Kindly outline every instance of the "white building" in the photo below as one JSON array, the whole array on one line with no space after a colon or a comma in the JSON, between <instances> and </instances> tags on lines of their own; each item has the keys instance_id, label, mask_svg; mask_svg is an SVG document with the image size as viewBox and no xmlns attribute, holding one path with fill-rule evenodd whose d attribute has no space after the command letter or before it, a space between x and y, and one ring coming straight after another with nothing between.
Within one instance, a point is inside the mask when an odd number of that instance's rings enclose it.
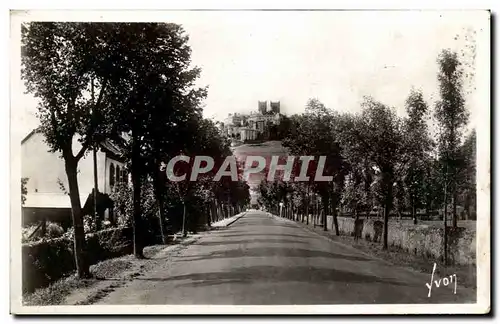
<instances>
[{"instance_id":1,"label":"white building","mask_svg":"<svg viewBox=\"0 0 500 324\"><path fill-rule=\"evenodd\" d=\"M26 200L23 206L23 225L40 219L42 215L50 220L64 222L71 222L71 206L68 194L68 182L63 159L59 157L59 152L51 153L42 133L34 130L21 141L21 170L22 178L28 178L26 186L27 190ZM98 190L109 195L117 183L128 181L128 175L125 171L124 161L119 148L110 141L103 141L96 155L97 167ZM94 186L93 157L90 151L78 162L78 180L80 199L82 207ZM74 154L79 151L81 145L75 137L73 143Z\"/></svg>"},{"instance_id":2,"label":"white building","mask_svg":"<svg viewBox=\"0 0 500 324\"><path fill-rule=\"evenodd\" d=\"M243 141L249 140L253 140L257 139L258 130L248 127L241 127L239 128L240 134L240 140Z\"/></svg>"}]
</instances>

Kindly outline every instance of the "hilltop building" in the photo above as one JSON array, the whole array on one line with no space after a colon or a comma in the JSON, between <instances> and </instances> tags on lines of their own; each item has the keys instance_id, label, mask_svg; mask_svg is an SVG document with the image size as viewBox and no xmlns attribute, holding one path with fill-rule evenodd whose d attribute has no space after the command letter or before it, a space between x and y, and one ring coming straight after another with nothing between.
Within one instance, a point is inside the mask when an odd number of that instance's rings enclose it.
<instances>
[{"instance_id":1,"label":"hilltop building","mask_svg":"<svg viewBox=\"0 0 500 324\"><path fill-rule=\"evenodd\" d=\"M280 102L258 101L258 108L257 112L252 112L249 114L240 114L236 113L232 114L228 114L228 116L224 121L223 132L231 138L237 139L242 141L257 140L265 131L266 127L269 123L274 125L278 125L280 120Z\"/></svg>"}]
</instances>

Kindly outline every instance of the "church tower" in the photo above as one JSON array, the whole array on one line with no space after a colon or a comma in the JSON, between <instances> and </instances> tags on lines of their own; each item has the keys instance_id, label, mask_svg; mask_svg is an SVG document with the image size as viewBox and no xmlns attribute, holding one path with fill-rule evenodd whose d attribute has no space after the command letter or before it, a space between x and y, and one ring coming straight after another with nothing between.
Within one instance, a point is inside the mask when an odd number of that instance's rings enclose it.
<instances>
[{"instance_id":1,"label":"church tower","mask_svg":"<svg viewBox=\"0 0 500 324\"><path fill-rule=\"evenodd\" d=\"M267 101L258 101L258 109L259 113L264 114L266 113L267 107Z\"/></svg>"},{"instance_id":2,"label":"church tower","mask_svg":"<svg viewBox=\"0 0 500 324\"><path fill-rule=\"evenodd\" d=\"M270 101L272 102L270 102L271 110L273 113L274 114L279 114L280 112L280 101L274 102Z\"/></svg>"}]
</instances>

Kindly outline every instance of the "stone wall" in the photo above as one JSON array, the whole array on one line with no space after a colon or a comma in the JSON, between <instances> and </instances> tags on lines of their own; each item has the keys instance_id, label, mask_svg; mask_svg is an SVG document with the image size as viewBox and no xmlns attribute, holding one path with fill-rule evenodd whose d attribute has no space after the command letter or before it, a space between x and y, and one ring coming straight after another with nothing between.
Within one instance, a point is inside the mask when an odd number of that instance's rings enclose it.
<instances>
[{"instance_id":1,"label":"stone wall","mask_svg":"<svg viewBox=\"0 0 500 324\"><path fill-rule=\"evenodd\" d=\"M402 223L394 220L389 222L388 241L388 245L399 248L407 253L412 253L427 258L434 259L438 259L442 258L443 252L443 229L435 226L425 224L417 225ZM467 265L476 264L476 230L469 227L459 227L455 229L448 227L448 233L449 259L454 264ZM346 217L338 217L339 231L341 235L348 236L354 236L354 218ZM379 219L365 219L363 223L362 238L371 242L375 236L374 222ZM333 216L327 216L327 227L329 231L334 231ZM314 225L313 217L309 214L309 227ZM316 227L322 227L320 219L316 219ZM296 220L301 221L297 215Z\"/></svg>"}]
</instances>

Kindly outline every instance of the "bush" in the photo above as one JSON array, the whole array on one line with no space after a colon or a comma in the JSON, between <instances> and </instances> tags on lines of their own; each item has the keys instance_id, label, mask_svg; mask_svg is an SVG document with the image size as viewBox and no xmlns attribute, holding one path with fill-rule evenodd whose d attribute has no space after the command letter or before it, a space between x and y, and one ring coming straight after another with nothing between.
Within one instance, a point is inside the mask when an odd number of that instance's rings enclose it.
<instances>
[{"instance_id":1,"label":"bush","mask_svg":"<svg viewBox=\"0 0 500 324\"><path fill-rule=\"evenodd\" d=\"M143 185L141 189L141 195L142 217L145 232L145 237L151 237L155 238L160 235L160 231L158 215L159 215L158 207L151 182L147 181ZM110 196L114 203L114 213L117 225L122 226L132 226L133 208L133 191L131 187L125 184L122 184L115 187L115 189Z\"/></svg>"},{"instance_id":2,"label":"bush","mask_svg":"<svg viewBox=\"0 0 500 324\"><path fill-rule=\"evenodd\" d=\"M30 292L39 287L47 286L49 284L75 269L72 248L72 241L64 237L51 240L43 240L38 242L25 244L22 245L22 266L23 292Z\"/></svg>"},{"instance_id":3,"label":"bush","mask_svg":"<svg viewBox=\"0 0 500 324\"><path fill-rule=\"evenodd\" d=\"M39 225L37 224L36 224L28 226L22 228L22 243L32 242L37 241L41 239L41 232L39 231L33 234L33 232L37 229Z\"/></svg>"},{"instance_id":4,"label":"bush","mask_svg":"<svg viewBox=\"0 0 500 324\"><path fill-rule=\"evenodd\" d=\"M42 235L42 231L39 224L34 224L27 227L22 228L22 237L21 239L22 243L35 242L39 241L43 239L51 239L55 238L62 237L65 233L64 229L58 224L53 222L46 222L46 231L45 236ZM35 234L33 232L36 230Z\"/></svg>"},{"instance_id":5,"label":"bush","mask_svg":"<svg viewBox=\"0 0 500 324\"><path fill-rule=\"evenodd\" d=\"M132 225L131 221L133 212L133 195L132 188L126 184L120 184L116 185L113 191L110 196L114 203L114 209L113 213L118 226L130 226Z\"/></svg>"},{"instance_id":6,"label":"bush","mask_svg":"<svg viewBox=\"0 0 500 324\"><path fill-rule=\"evenodd\" d=\"M59 225L55 223L48 223L46 229L46 236L49 238L54 238L61 237L64 233L65 232L63 228Z\"/></svg>"},{"instance_id":7,"label":"bush","mask_svg":"<svg viewBox=\"0 0 500 324\"><path fill-rule=\"evenodd\" d=\"M73 239L72 234L67 232L60 238L48 240L43 240L33 243L22 244L22 266L23 292L31 292L37 288L44 287L64 276L69 274L75 270L75 264L73 250ZM132 253L133 249L132 241L133 235L132 229L127 227L119 227L105 230L86 235L87 247L89 262L91 265L103 260Z\"/></svg>"}]
</instances>

